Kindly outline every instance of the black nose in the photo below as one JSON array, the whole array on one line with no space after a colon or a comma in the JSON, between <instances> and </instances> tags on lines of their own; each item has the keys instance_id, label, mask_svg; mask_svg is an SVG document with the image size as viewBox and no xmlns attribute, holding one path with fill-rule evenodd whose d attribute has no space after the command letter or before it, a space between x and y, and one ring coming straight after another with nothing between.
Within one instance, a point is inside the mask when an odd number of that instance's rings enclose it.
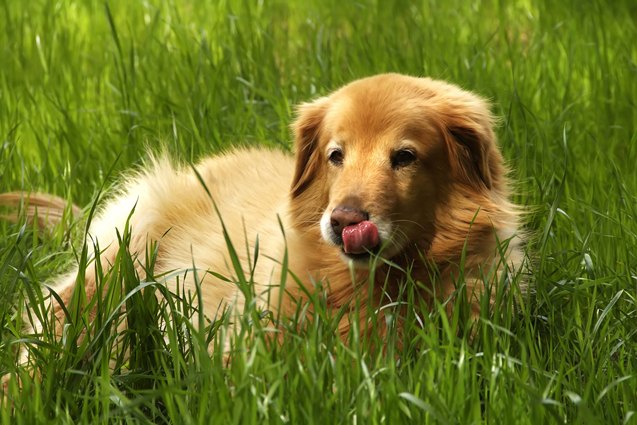
<instances>
[{"instance_id":1,"label":"black nose","mask_svg":"<svg viewBox=\"0 0 637 425\"><path fill-rule=\"evenodd\" d=\"M340 236L345 227L359 223L368 219L369 215L368 213L359 209L345 206L339 206L334 209L331 214L331 225L334 232Z\"/></svg>"}]
</instances>

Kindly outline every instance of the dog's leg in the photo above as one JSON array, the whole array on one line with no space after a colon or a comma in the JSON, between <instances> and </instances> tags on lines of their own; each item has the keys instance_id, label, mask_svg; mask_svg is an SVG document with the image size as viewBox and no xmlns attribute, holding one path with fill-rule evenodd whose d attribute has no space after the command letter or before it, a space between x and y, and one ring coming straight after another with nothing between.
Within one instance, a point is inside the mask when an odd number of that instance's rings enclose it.
<instances>
[{"instance_id":1,"label":"dog's leg","mask_svg":"<svg viewBox=\"0 0 637 425\"><path fill-rule=\"evenodd\" d=\"M127 251L137 260L135 266L138 272L143 271L147 236L153 233L153 223L148 214L144 214L134 208L145 201L136 195L125 194L110 201L91 225L86 242L88 251L85 269L81 270L77 265L69 272L57 278L49 287L51 294L44 293L47 298L41 315L50 315L47 323L51 328L48 333L59 339L63 338L67 319L66 314L72 302L78 281L81 279L84 292L83 296L89 306L95 296L103 296L98 291L105 293L109 288L100 286L97 267L99 267L102 275L106 275L110 269L116 262L122 235L129 232ZM32 306L26 319L30 324L30 333L42 336L45 332L44 325L35 313ZM24 366L29 364L29 348L21 347L18 364ZM88 312L89 323L95 319L96 308L95 302Z\"/></svg>"}]
</instances>

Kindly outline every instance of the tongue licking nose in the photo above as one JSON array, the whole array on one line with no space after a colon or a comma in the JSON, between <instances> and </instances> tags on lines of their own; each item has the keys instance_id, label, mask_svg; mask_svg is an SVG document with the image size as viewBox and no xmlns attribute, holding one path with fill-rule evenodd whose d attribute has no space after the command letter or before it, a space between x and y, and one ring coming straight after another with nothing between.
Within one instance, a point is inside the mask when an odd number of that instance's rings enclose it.
<instances>
[{"instance_id":1,"label":"tongue licking nose","mask_svg":"<svg viewBox=\"0 0 637 425\"><path fill-rule=\"evenodd\" d=\"M379 243L378 227L370 221L361 221L359 223L345 227L342 231L343 248L345 253L350 254L361 254L366 252L371 249L375 248Z\"/></svg>"}]
</instances>

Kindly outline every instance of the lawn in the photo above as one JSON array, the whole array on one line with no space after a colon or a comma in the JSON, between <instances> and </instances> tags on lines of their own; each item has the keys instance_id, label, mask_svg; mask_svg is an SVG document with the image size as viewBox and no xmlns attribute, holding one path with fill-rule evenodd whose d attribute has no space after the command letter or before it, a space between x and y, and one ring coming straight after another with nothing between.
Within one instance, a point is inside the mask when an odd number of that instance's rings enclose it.
<instances>
[{"instance_id":1,"label":"lawn","mask_svg":"<svg viewBox=\"0 0 637 425\"><path fill-rule=\"evenodd\" d=\"M548 1L297 1L93 1L1 0L0 7L0 190L49 191L85 208L80 221L69 216L51 232L23 223L0 223L0 374L20 374L24 388L11 385L0 410L2 424L65 423L364 423L530 423L637 424L637 8L632 0ZM136 276L125 248L120 251L114 271L101 279L109 289L95 322L87 322L81 298L68 307L71 320L63 342L23 332L24 299L41 304L40 287L77 260L85 262L84 231L90 210L122 171L141 164L148 151L165 150L186 163L236 145L263 145L291 150L290 124L297 103L325 94L354 79L388 71L446 79L489 98L501 120L496 133L516 184L515 201L524 206L531 266L528 293L512 287L489 314L483 313L473 332L461 313L448 318L442 304L425 317L412 317L402 347L390 338L379 351L377 341L352 337L345 344L336 337L319 290L314 300L315 320L291 319L282 345L267 344L268 320L247 311L235 352L228 360L220 350L207 354L208 340L230 331L223 321L210 323L191 307L195 294L164 294L160 276ZM16 367L16 346L21 342L32 346L31 371ZM116 328L118 322L128 320L129 331ZM188 315L204 326L191 327ZM116 308L126 304L127 317Z\"/></svg>"}]
</instances>

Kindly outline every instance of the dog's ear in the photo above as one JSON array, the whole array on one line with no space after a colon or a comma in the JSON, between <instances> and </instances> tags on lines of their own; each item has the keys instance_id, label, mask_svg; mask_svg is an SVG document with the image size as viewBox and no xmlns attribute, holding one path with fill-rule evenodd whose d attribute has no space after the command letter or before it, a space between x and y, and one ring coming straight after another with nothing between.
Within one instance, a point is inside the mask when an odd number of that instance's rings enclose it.
<instances>
[{"instance_id":1,"label":"dog's ear","mask_svg":"<svg viewBox=\"0 0 637 425\"><path fill-rule=\"evenodd\" d=\"M468 92L461 91L457 97L451 98L445 108L442 119L444 123L443 134L449 150L452 172L462 181L478 188L495 189L500 189L504 172L503 160L496 145L496 138L493 128L495 121L489 109L488 103L479 97Z\"/></svg>"},{"instance_id":2,"label":"dog's ear","mask_svg":"<svg viewBox=\"0 0 637 425\"><path fill-rule=\"evenodd\" d=\"M292 126L295 140L295 152L296 160L294 177L292 182L291 191L292 198L299 196L308 186L316 175L320 168L320 160L318 150L318 145L322 123L328 108L329 99L325 96L310 103L305 103L298 106L297 111L297 118Z\"/></svg>"}]
</instances>

